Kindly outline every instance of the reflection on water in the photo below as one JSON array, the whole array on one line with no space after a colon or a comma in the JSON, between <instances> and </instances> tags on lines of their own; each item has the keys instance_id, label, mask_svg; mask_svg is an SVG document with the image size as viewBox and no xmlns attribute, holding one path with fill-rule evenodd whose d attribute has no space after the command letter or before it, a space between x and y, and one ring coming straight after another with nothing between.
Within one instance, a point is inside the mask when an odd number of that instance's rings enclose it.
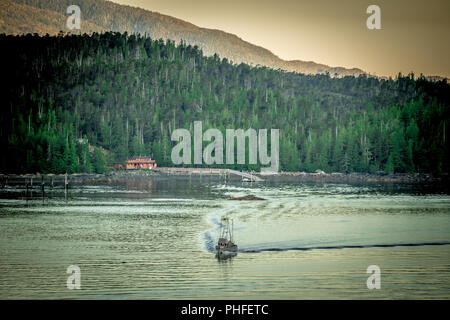
<instances>
[{"instance_id":1,"label":"reflection on water","mask_svg":"<svg viewBox=\"0 0 450 320\"><path fill-rule=\"evenodd\" d=\"M0 191L0 298L48 298L177 299L200 298L242 299L399 298L450 298L450 197L448 193L416 185L388 185L308 184L286 183L223 184L212 180L155 179L146 177L93 185L71 184L66 202L63 186L57 185L47 191L43 202L38 189L34 189L35 200L23 199L24 185L9 185ZM238 255L225 259L215 256L214 250L220 230L220 218L225 214L233 218L235 242L239 247ZM382 290L368 290L366 268L372 264L379 265L382 273ZM81 290L66 289L67 267L75 264L81 268ZM266 201L230 201L226 199L250 194L261 197Z\"/></svg>"},{"instance_id":2,"label":"reflection on water","mask_svg":"<svg viewBox=\"0 0 450 320\"><path fill-rule=\"evenodd\" d=\"M156 185L155 181L151 179L136 178L134 179L129 179L125 180L126 188L127 191L133 191L131 190L150 192L155 190L156 189Z\"/></svg>"},{"instance_id":3,"label":"reflection on water","mask_svg":"<svg viewBox=\"0 0 450 320\"><path fill-rule=\"evenodd\" d=\"M215 256L218 259L216 260L223 261L230 260L230 261L235 257L237 256L237 252L224 253L222 252L217 252Z\"/></svg>"}]
</instances>

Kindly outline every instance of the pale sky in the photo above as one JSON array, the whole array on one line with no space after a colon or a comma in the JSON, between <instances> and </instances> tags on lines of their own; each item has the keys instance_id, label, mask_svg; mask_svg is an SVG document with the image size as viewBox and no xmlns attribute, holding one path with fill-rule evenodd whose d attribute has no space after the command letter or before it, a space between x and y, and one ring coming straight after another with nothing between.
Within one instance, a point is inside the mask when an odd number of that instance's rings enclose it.
<instances>
[{"instance_id":1,"label":"pale sky","mask_svg":"<svg viewBox=\"0 0 450 320\"><path fill-rule=\"evenodd\" d=\"M205 28L217 29L235 34L246 41L264 47L285 60L301 60L327 64L331 66L356 67L380 76L396 76L397 72L444 76L450 78L450 61L448 57L450 50L450 0L338 0L227 0L223 1L213 0L114 0L113 2L139 7L178 18ZM366 21L369 16L365 11L370 4L377 4L381 9L381 30L367 30Z\"/></svg>"}]
</instances>

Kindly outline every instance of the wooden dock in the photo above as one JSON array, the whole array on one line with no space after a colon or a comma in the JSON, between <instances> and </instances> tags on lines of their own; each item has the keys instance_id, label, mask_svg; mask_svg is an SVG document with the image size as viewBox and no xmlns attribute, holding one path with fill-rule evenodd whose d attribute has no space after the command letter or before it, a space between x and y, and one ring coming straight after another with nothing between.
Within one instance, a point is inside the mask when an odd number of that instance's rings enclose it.
<instances>
[{"instance_id":1,"label":"wooden dock","mask_svg":"<svg viewBox=\"0 0 450 320\"><path fill-rule=\"evenodd\" d=\"M195 168L173 167L160 167L153 170L170 175L189 175L212 176L219 176L224 177L229 179L231 175L240 176L238 177L248 179L253 182L260 182L264 180L254 174L229 169L211 168Z\"/></svg>"}]
</instances>

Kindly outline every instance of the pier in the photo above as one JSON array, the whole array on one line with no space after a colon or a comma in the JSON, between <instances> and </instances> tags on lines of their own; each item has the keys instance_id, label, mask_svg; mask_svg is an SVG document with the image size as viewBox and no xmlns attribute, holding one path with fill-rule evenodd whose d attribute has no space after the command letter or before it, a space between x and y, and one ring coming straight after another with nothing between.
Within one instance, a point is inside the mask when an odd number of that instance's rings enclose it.
<instances>
[{"instance_id":1,"label":"pier","mask_svg":"<svg viewBox=\"0 0 450 320\"><path fill-rule=\"evenodd\" d=\"M207 176L219 176L223 177L228 180L233 176L237 176L241 178L249 179L249 181L256 182L260 182L265 180L257 176L253 173L242 172L234 170L229 169L211 168L195 168L173 167L160 167L154 170L165 174L172 175L199 175L200 177Z\"/></svg>"}]
</instances>

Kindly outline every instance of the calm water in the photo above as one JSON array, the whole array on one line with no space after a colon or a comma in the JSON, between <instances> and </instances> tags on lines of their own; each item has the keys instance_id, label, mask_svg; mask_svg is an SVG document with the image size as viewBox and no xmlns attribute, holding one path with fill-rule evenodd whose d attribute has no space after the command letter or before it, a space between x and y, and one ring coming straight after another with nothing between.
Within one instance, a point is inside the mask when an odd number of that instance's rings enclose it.
<instances>
[{"instance_id":1,"label":"calm water","mask_svg":"<svg viewBox=\"0 0 450 320\"><path fill-rule=\"evenodd\" d=\"M218 181L158 180L135 178L119 184L73 185L67 201L60 186L48 193L44 203L35 189L36 200L23 200L24 188L10 186L0 191L0 298L79 299L358 299L450 298L450 195L445 191L418 186L369 184L365 185L280 183L224 184ZM223 261L216 260L213 250L220 226L220 217L225 214L233 218L236 242L240 251L236 257ZM68 290L66 268L77 264L81 270L81 290ZM381 270L381 290L367 290L368 265L378 265ZM226 199L250 194L262 197L267 201L231 201Z\"/></svg>"}]
</instances>

